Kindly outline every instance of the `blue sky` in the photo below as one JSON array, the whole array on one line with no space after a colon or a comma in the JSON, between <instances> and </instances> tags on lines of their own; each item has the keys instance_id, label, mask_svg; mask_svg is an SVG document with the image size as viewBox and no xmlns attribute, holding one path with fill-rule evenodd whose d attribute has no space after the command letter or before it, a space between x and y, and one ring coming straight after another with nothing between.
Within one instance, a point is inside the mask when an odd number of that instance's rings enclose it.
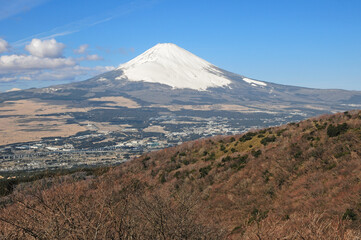
<instances>
[{"instance_id":1,"label":"blue sky","mask_svg":"<svg viewBox=\"0 0 361 240\"><path fill-rule=\"evenodd\" d=\"M283 84L321 88L340 88L361 91L361 1L357 0L227 0L223 1L205 0L192 1L188 0L104 0L73 1L67 0L0 0L0 92L13 88L27 88L83 80L101 72L109 70L133 58L158 43L172 42L224 69L256 79Z\"/></svg>"}]
</instances>

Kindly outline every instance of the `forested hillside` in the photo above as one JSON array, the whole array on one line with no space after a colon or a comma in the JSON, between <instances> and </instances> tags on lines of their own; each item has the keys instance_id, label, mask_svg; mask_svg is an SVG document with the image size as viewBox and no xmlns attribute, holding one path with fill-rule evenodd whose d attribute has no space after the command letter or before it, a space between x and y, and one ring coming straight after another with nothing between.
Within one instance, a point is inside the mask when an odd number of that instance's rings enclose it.
<instances>
[{"instance_id":1,"label":"forested hillside","mask_svg":"<svg viewBox=\"0 0 361 240\"><path fill-rule=\"evenodd\" d=\"M0 239L361 239L361 111L353 111L324 116L278 127L252 131L241 135L231 136L221 136L189 142L175 147L149 153L98 176L79 173L66 176L47 178L28 184L21 184L9 195L2 198L2 208L0 212Z\"/></svg>"}]
</instances>

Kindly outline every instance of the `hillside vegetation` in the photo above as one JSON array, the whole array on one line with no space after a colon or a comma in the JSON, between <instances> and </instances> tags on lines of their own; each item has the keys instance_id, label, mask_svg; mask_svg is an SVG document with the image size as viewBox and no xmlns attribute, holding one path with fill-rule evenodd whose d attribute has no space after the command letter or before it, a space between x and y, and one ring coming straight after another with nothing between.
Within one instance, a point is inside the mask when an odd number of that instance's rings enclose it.
<instances>
[{"instance_id":1,"label":"hillside vegetation","mask_svg":"<svg viewBox=\"0 0 361 240\"><path fill-rule=\"evenodd\" d=\"M324 116L282 126L254 131L234 136L221 136L184 143L178 146L147 154L110 170L99 176L78 175L47 178L28 184L17 186L13 193L3 198L0 214L0 239L361 239L361 114L360 110Z\"/></svg>"}]
</instances>

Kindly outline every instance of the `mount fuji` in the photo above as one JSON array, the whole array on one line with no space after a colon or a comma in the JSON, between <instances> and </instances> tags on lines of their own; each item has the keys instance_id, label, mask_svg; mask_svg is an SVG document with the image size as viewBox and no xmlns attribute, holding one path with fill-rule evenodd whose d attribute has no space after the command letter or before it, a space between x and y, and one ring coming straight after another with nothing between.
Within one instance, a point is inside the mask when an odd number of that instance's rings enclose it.
<instances>
[{"instance_id":1,"label":"mount fuji","mask_svg":"<svg viewBox=\"0 0 361 240\"><path fill-rule=\"evenodd\" d=\"M118 70L124 71L122 72L124 73L115 79L126 79L132 81L141 81L153 83L160 83L170 86L174 89L182 89L205 90L211 87L223 87L227 86L232 82L217 67L193 54L181 48L174 44L168 43L158 44L132 60L119 66Z\"/></svg>"},{"instance_id":2,"label":"mount fuji","mask_svg":"<svg viewBox=\"0 0 361 240\"><path fill-rule=\"evenodd\" d=\"M156 45L135 58L113 70L84 81L38 89L30 89L21 91L4 93L0 94L0 101L31 98L57 100L78 100L87 106L89 98L120 96L130 99L143 107L178 105L181 109L184 105L210 105L215 104L237 106L235 110L243 109L247 112L270 112L300 112L311 115L361 107L361 92L332 89L316 89L282 85L253 79L224 70L172 43L164 43Z\"/></svg>"},{"instance_id":3,"label":"mount fuji","mask_svg":"<svg viewBox=\"0 0 361 240\"><path fill-rule=\"evenodd\" d=\"M172 43L162 43L153 47L128 62L120 65L115 70L104 73L87 80L43 88L9 92L0 94L0 120L7 120L6 124L15 124L12 128L18 131L39 131L43 134L55 135L54 129L63 129L62 124L68 124L78 130L94 126L92 130L96 129L100 130L105 126L97 123L104 123L112 125L105 130L118 126L132 127L140 131L149 127L153 132L155 124L160 129L170 132L178 131L201 126L214 122L218 126L231 126L234 132L241 131L253 127L261 127L282 124L286 122L295 121L322 114L361 108L361 92L335 89L316 89L283 85L254 79L227 71L218 67ZM37 119L45 119L54 115L62 119L57 128L52 125L46 126L41 122L34 127L33 121ZM12 109L19 106L18 115L10 114ZM0 128L0 137L7 138L1 134L8 130ZM26 116L24 109L32 114ZM151 121L158 118L157 123ZM29 111L34 108L34 112Z\"/></svg>"}]
</instances>

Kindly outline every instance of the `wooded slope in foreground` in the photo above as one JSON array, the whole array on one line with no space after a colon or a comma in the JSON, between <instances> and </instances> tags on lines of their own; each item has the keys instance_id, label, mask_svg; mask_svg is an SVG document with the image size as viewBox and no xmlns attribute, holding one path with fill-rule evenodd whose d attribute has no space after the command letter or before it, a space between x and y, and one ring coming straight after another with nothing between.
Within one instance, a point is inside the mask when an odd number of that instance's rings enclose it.
<instances>
[{"instance_id":1,"label":"wooded slope in foreground","mask_svg":"<svg viewBox=\"0 0 361 240\"><path fill-rule=\"evenodd\" d=\"M88 176L82 173L43 179L29 184L19 185L12 194L3 198L0 214L0 239L361 239L361 114L360 110L324 116L278 127L249 132L243 135L231 136L221 136L184 143L176 147L150 153L112 169L99 176Z\"/></svg>"}]
</instances>

